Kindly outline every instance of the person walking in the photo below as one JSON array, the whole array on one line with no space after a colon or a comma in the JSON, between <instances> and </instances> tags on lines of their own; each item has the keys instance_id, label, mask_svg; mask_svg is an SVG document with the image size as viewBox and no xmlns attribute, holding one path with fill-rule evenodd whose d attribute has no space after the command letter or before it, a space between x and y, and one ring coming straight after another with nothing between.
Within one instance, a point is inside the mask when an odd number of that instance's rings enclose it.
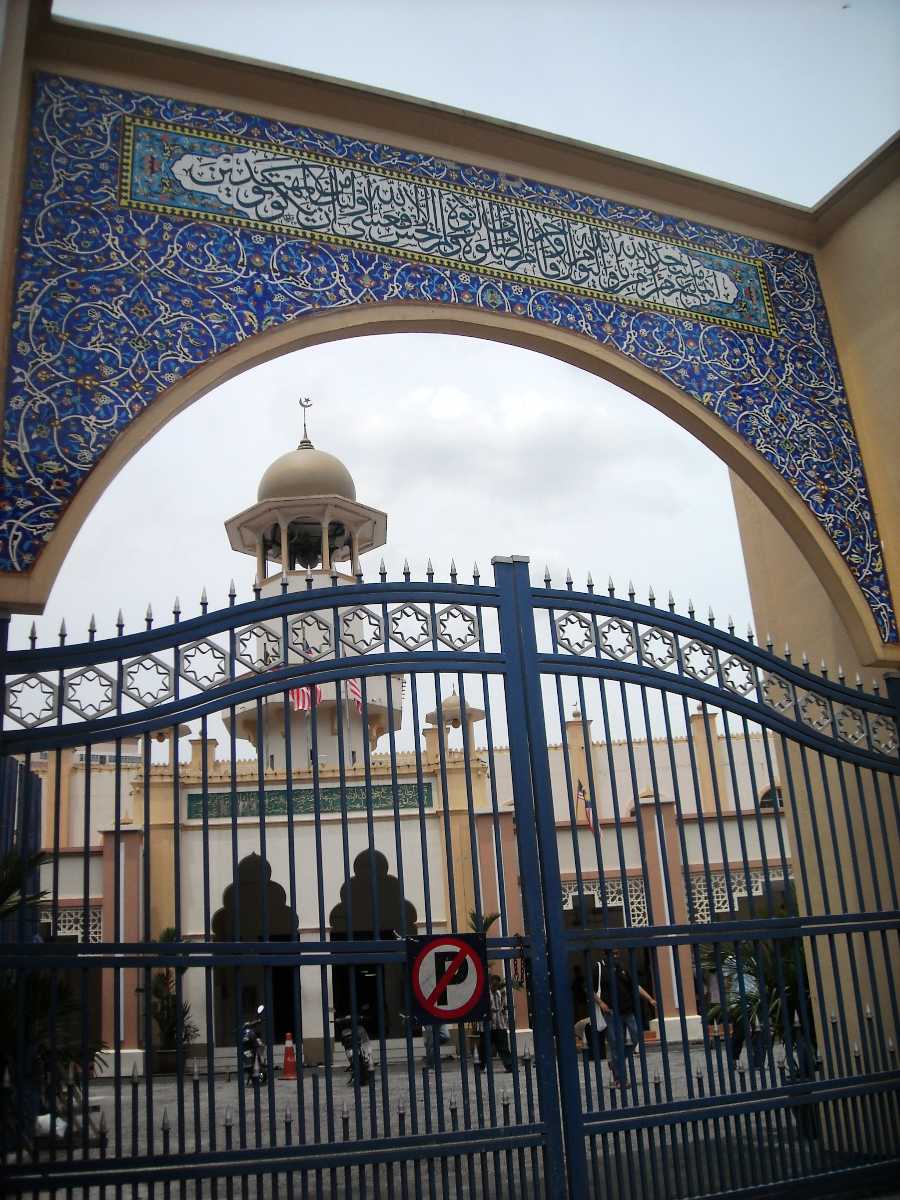
<instances>
[{"instance_id":1,"label":"person walking","mask_svg":"<svg viewBox=\"0 0 900 1200\"><path fill-rule=\"evenodd\" d=\"M507 1072L512 1071L512 1064L509 1037L507 994L506 986L499 974L492 974L489 979L489 1017L485 1024L482 1040L481 1062L477 1064L478 1070L483 1070L495 1051L500 1057Z\"/></svg>"},{"instance_id":2,"label":"person walking","mask_svg":"<svg viewBox=\"0 0 900 1200\"><path fill-rule=\"evenodd\" d=\"M642 1028L635 1010L636 995L656 1009L655 999L640 985L636 986L628 969L623 961L620 949L614 948L611 959L600 970L600 1008L607 1022L607 1044L609 1052L608 1058L614 1086L621 1087L627 1083L626 1061L642 1038ZM630 1045L626 1046L626 1033L630 1038Z\"/></svg>"}]
</instances>

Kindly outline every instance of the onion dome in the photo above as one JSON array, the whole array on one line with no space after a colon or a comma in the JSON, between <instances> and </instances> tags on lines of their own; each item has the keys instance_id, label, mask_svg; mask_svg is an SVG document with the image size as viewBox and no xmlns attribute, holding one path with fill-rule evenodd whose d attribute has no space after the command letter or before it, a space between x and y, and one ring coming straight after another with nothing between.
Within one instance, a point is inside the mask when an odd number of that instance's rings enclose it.
<instances>
[{"instance_id":1,"label":"onion dome","mask_svg":"<svg viewBox=\"0 0 900 1200\"><path fill-rule=\"evenodd\" d=\"M333 455L316 449L308 438L304 438L297 448L277 458L265 471L258 488L258 502L277 499L288 499L318 496L338 496L355 502L356 490L352 477L344 464Z\"/></svg>"},{"instance_id":2,"label":"onion dome","mask_svg":"<svg viewBox=\"0 0 900 1200\"><path fill-rule=\"evenodd\" d=\"M459 729L464 719L477 723L485 718L485 712L470 704L463 703L454 688L452 695L442 700L441 707L441 717L444 725ZM434 727L438 725L438 714L436 710L426 715L426 722Z\"/></svg>"}]
</instances>

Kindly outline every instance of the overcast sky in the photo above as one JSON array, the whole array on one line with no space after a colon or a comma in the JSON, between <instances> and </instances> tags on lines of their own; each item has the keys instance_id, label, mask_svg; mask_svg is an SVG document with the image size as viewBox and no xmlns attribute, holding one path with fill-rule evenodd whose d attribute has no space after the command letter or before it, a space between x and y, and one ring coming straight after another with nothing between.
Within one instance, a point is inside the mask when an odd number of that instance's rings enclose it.
<instances>
[{"instance_id":1,"label":"overcast sky","mask_svg":"<svg viewBox=\"0 0 900 1200\"><path fill-rule=\"evenodd\" d=\"M206 585L212 608L224 603L230 578L248 600L254 563L229 549L222 522L254 501L259 478L271 460L298 443L298 395L314 397L309 430L317 446L342 456L356 481L359 500L388 511L387 567L396 576L406 556L419 577L429 555L442 579L454 554L461 572L476 560L487 577L492 554L529 553L539 576L546 560L560 582L569 565L580 586L590 569L599 585L611 573L622 590L632 576L640 594L674 590L681 611L689 598L746 628L750 607L726 469L713 455L654 409L596 378L537 354L464 338L406 335L364 338L301 351L252 370L218 389L173 421L120 474L89 518L61 573L39 627L41 644L53 637L64 615L73 641L83 638L91 612L96 612L101 636L110 635L120 605L130 631L139 628L147 602L164 621L177 594L191 616ZM311 4L267 2L254 5L224 2L129 4L68 0L53 9L101 23L127 22L145 32L378 85L564 133L806 203L813 202L880 144L898 124L897 48L900 4L868 0L738 4L633 0L628 5L579 2L425 4L390 0ZM13 621L13 643L22 646L31 618Z\"/></svg>"}]
</instances>

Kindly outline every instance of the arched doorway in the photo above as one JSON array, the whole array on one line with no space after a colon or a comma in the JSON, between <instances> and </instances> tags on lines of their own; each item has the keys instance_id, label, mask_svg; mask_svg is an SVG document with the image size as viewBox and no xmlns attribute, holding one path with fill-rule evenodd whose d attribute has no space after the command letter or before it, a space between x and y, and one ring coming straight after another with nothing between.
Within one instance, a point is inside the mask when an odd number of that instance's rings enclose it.
<instances>
[{"instance_id":1,"label":"arched doorway","mask_svg":"<svg viewBox=\"0 0 900 1200\"><path fill-rule=\"evenodd\" d=\"M211 919L212 938L217 941L289 941L296 935L298 918L288 905L284 888L272 880L272 866L254 853L239 861L236 883L224 888L222 906ZM221 1046L233 1042L239 1024L253 1015L258 1005L268 1003L266 967L251 964L247 966L222 968L216 971L214 1027L216 1043ZM289 966L271 968L272 1027L277 1037L294 1028L295 998L295 971ZM296 981L299 1002L299 975Z\"/></svg>"},{"instance_id":2,"label":"arched doorway","mask_svg":"<svg viewBox=\"0 0 900 1200\"><path fill-rule=\"evenodd\" d=\"M378 851L366 850L355 858L351 879L341 887L341 900L332 910L329 917L330 936L333 941L358 940L390 940L415 933L417 916L415 907L402 895L399 879L389 873L387 858ZM372 1037L380 1034L382 1019L384 1035L389 1038L404 1036L405 1027L401 1014L404 1010L404 969L401 965L333 967L333 1007L336 1018L355 1010Z\"/></svg>"}]
</instances>

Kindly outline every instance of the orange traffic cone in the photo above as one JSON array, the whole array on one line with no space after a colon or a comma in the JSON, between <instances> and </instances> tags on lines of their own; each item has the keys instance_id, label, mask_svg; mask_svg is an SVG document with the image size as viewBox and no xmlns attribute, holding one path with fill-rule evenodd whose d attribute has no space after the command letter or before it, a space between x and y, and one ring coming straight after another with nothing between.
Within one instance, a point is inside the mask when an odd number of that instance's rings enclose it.
<instances>
[{"instance_id":1,"label":"orange traffic cone","mask_svg":"<svg viewBox=\"0 0 900 1200\"><path fill-rule=\"evenodd\" d=\"M288 1032L285 1036L283 1069L281 1078L284 1080L297 1080L295 1050L292 1038L292 1033Z\"/></svg>"}]
</instances>

